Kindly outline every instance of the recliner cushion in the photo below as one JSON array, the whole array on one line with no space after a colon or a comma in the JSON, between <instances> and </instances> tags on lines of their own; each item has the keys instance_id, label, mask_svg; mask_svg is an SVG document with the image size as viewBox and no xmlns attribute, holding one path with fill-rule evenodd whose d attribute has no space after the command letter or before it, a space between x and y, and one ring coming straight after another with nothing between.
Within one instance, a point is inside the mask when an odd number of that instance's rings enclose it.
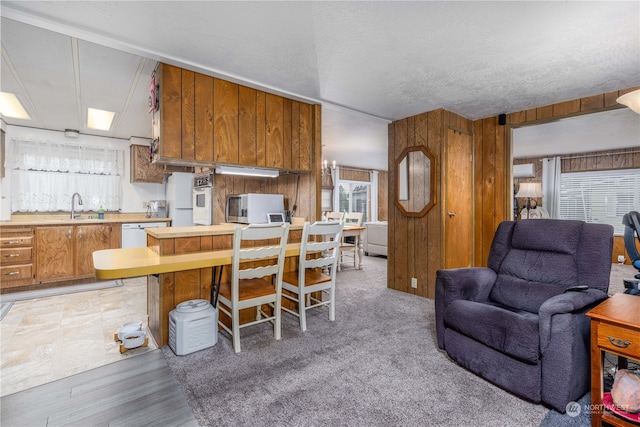
<instances>
[{"instance_id":1,"label":"recliner cushion","mask_svg":"<svg viewBox=\"0 0 640 427\"><path fill-rule=\"evenodd\" d=\"M550 252L528 250L512 249L507 255L501 266L496 282L493 287L490 296L491 301L510 307L535 313L539 311L540 306L548 299L563 292L567 288L578 284L578 274L574 255Z\"/></svg>"},{"instance_id":2,"label":"recliner cushion","mask_svg":"<svg viewBox=\"0 0 640 427\"><path fill-rule=\"evenodd\" d=\"M538 316L529 312L518 310L510 310L495 304L474 302L465 300L454 300L447 308L444 315L445 326L503 353L528 363L534 364L539 362L539 345Z\"/></svg>"}]
</instances>

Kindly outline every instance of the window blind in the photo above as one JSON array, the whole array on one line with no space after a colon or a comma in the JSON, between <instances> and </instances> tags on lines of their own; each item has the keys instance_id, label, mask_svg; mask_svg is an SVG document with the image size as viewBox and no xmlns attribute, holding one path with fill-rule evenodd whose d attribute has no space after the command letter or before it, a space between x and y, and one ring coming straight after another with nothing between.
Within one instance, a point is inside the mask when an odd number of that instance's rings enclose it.
<instances>
[{"instance_id":1,"label":"window blind","mask_svg":"<svg viewBox=\"0 0 640 427\"><path fill-rule=\"evenodd\" d=\"M566 173L561 174L560 219L574 219L592 223L603 223L613 225L616 235L624 232L622 217L631 210L640 211L640 169L618 170Z\"/></svg>"}]
</instances>

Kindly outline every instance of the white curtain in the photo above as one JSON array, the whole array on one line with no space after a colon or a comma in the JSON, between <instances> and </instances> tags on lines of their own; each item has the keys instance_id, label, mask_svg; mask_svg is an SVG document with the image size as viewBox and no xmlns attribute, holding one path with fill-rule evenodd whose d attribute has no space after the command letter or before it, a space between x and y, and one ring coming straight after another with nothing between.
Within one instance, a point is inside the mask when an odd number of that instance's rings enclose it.
<instances>
[{"instance_id":1,"label":"white curtain","mask_svg":"<svg viewBox=\"0 0 640 427\"><path fill-rule=\"evenodd\" d=\"M549 212L549 217L559 219L560 217L560 193L561 171L561 157L554 157L552 158L544 158L542 168L542 185L543 199L542 206Z\"/></svg>"},{"instance_id":2,"label":"white curtain","mask_svg":"<svg viewBox=\"0 0 640 427\"><path fill-rule=\"evenodd\" d=\"M13 162L12 169L77 173L101 175L122 175L124 170L124 154L122 150L75 144L46 141L21 140L15 138L12 153Z\"/></svg>"},{"instance_id":3,"label":"white curtain","mask_svg":"<svg viewBox=\"0 0 640 427\"><path fill-rule=\"evenodd\" d=\"M77 211L96 211L101 207L106 211L117 211L121 208L122 196L122 177L124 169L124 151L116 149L56 142L13 139L11 173L11 200L12 212L47 212L70 211L72 195L77 192L81 195L84 204L75 206Z\"/></svg>"}]
</instances>

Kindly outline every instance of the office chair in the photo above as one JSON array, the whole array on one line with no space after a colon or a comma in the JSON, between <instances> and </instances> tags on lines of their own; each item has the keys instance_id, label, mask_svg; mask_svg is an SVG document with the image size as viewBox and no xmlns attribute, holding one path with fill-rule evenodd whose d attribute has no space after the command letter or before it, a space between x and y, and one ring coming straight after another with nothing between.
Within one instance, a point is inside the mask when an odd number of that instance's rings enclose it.
<instances>
[{"instance_id":1,"label":"office chair","mask_svg":"<svg viewBox=\"0 0 640 427\"><path fill-rule=\"evenodd\" d=\"M638 250L637 243L640 243L640 213L636 211L631 211L623 216L622 222L625 226L624 237L625 248L631 262L631 265L640 271L640 254ZM636 295L640 295L639 283L640 277L640 272L634 276L636 280L624 279L625 293Z\"/></svg>"}]
</instances>

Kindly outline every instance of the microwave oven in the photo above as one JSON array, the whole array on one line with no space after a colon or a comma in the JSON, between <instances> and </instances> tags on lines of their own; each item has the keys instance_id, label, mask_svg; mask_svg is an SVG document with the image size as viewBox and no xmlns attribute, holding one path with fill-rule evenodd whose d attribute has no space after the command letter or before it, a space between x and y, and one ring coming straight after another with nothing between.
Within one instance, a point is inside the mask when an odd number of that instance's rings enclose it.
<instances>
[{"instance_id":1,"label":"microwave oven","mask_svg":"<svg viewBox=\"0 0 640 427\"><path fill-rule=\"evenodd\" d=\"M232 195L228 195L226 201L225 218L226 222L230 222L252 224L264 224L269 222L269 214L284 214L284 197L280 194L262 194L248 193L250 194Z\"/></svg>"}]
</instances>

